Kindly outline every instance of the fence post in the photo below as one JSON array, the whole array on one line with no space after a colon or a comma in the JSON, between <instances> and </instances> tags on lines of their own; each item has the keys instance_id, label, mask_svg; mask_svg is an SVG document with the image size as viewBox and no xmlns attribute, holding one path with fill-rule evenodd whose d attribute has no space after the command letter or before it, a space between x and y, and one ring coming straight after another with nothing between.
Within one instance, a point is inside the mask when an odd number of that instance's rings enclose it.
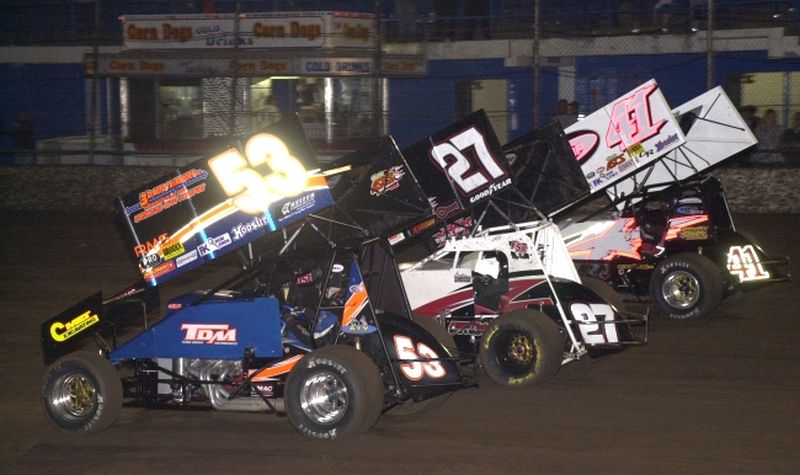
<instances>
[{"instance_id":1,"label":"fence post","mask_svg":"<svg viewBox=\"0 0 800 475\"><path fill-rule=\"evenodd\" d=\"M229 140L232 140L235 135L236 119L237 88L238 84L239 51L240 29L240 25L241 5L239 0L236 0L235 6L234 29L233 62L234 66L231 81L230 113L229 114Z\"/></svg>"},{"instance_id":2,"label":"fence post","mask_svg":"<svg viewBox=\"0 0 800 475\"><path fill-rule=\"evenodd\" d=\"M713 44L714 26L713 22L714 14L714 0L708 0L707 7L707 42L706 46L707 52L707 90L714 88L713 69Z\"/></svg>"},{"instance_id":3,"label":"fence post","mask_svg":"<svg viewBox=\"0 0 800 475\"><path fill-rule=\"evenodd\" d=\"M533 95L533 112L532 116L533 122L532 127L536 128L539 124L540 94L540 75L539 52L539 48L540 30L539 26L540 10L540 0L534 0L533 19L532 61L533 75L532 93Z\"/></svg>"}]
</instances>

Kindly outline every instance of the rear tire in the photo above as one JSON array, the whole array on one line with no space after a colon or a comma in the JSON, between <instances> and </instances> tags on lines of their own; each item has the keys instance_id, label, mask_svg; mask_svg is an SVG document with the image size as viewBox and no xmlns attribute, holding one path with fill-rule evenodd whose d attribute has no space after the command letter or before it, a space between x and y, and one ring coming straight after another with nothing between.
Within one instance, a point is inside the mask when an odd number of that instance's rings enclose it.
<instances>
[{"instance_id":1,"label":"rear tire","mask_svg":"<svg viewBox=\"0 0 800 475\"><path fill-rule=\"evenodd\" d=\"M556 324L543 313L532 310L519 310L500 316L488 326L480 342L480 360L487 375L497 384L509 386L528 386L545 382L554 376L560 368L563 355L563 344L560 332Z\"/></svg>"},{"instance_id":2,"label":"rear tire","mask_svg":"<svg viewBox=\"0 0 800 475\"><path fill-rule=\"evenodd\" d=\"M709 258L693 253L681 253L670 257L658 264L651 277L649 288L651 297L658 310L669 318L677 320L698 319L708 316L719 304L723 295L723 278L719 268Z\"/></svg>"},{"instance_id":3,"label":"rear tire","mask_svg":"<svg viewBox=\"0 0 800 475\"><path fill-rule=\"evenodd\" d=\"M62 431L72 433L91 433L105 429L115 422L121 411L123 399L122 382L117 372L109 361L97 354L83 351L65 355L52 364L45 375L42 392L42 400L44 411L50 421Z\"/></svg>"},{"instance_id":4,"label":"rear tire","mask_svg":"<svg viewBox=\"0 0 800 475\"><path fill-rule=\"evenodd\" d=\"M289 374L286 384L285 400L288 417L295 428L304 435L313 439L340 439L354 436L367 431L375 424L383 408L384 386L377 367L368 356L352 347L338 345L324 347L313 351L302 358Z\"/></svg>"}]
</instances>

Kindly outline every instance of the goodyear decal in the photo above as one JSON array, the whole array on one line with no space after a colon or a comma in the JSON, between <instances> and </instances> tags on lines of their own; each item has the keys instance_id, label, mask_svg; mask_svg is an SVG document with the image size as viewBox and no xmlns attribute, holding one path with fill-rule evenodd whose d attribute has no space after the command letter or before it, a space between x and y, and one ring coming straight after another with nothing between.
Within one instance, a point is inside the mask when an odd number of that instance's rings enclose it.
<instances>
[{"instance_id":1,"label":"goodyear decal","mask_svg":"<svg viewBox=\"0 0 800 475\"><path fill-rule=\"evenodd\" d=\"M91 310L89 310L66 322L55 322L50 325L50 335L52 339L59 342L63 342L92 326L100 322L99 316Z\"/></svg>"}]
</instances>

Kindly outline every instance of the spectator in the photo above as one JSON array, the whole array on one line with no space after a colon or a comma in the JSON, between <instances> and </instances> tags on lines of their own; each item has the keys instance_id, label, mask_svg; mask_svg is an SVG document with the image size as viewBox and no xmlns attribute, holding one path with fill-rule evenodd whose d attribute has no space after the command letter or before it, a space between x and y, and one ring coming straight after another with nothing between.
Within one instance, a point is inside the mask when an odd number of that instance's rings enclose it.
<instances>
[{"instance_id":1,"label":"spectator","mask_svg":"<svg viewBox=\"0 0 800 475\"><path fill-rule=\"evenodd\" d=\"M490 36L490 14L491 12L489 0L471 0L465 2L464 13L467 22L464 34L466 39L488 39Z\"/></svg>"},{"instance_id":2,"label":"spectator","mask_svg":"<svg viewBox=\"0 0 800 475\"><path fill-rule=\"evenodd\" d=\"M456 18L457 12L457 4L456 0L434 0L434 8L436 17L435 24L435 33L436 39L448 41L452 39L457 29L457 22Z\"/></svg>"},{"instance_id":3,"label":"spectator","mask_svg":"<svg viewBox=\"0 0 800 475\"><path fill-rule=\"evenodd\" d=\"M17 158L17 163L31 164L35 161L35 156L32 152L35 148L33 126L28 116L27 112L23 110L18 110L15 123L11 126L10 134L12 141L13 148Z\"/></svg>"},{"instance_id":4,"label":"spectator","mask_svg":"<svg viewBox=\"0 0 800 475\"><path fill-rule=\"evenodd\" d=\"M399 39L402 41L415 41L417 34L416 26L417 8L417 4L416 0L393 0L395 13L398 23L398 27Z\"/></svg>"},{"instance_id":5,"label":"spectator","mask_svg":"<svg viewBox=\"0 0 800 475\"><path fill-rule=\"evenodd\" d=\"M570 125L576 121L577 117L573 117L570 113L569 108L569 102L565 99L560 99L557 104L553 118L561 124L562 128L566 128Z\"/></svg>"},{"instance_id":6,"label":"spectator","mask_svg":"<svg viewBox=\"0 0 800 475\"><path fill-rule=\"evenodd\" d=\"M201 12L204 14L213 14L217 13L215 2L212 0L205 0L202 5L201 8Z\"/></svg>"},{"instance_id":7,"label":"spectator","mask_svg":"<svg viewBox=\"0 0 800 475\"><path fill-rule=\"evenodd\" d=\"M669 32L672 20L673 8L673 0L658 0L654 7L654 15L655 17L654 22L655 26L659 27L662 33L667 33Z\"/></svg>"},{"instance_id":8,"label":"spectator","mask_svg":"<svg viewBox=\"0 0 800 475\"><path fill-rule=\"evenodd\" d=\"M757 115L757 108L752 105L745 105L740 108L739 112L745 122L752 132L755 132L757 126L760 120L760 119Z\"/></svg>"},{"instance_id":9,"label":"spectator","mask_svg":"<svg viewBox=\"0 0 800 475\"><path fill-rule=\"evenodd\" d=\"M268 95L264 100L264 107L258 114L257 129L261 129L281 120L282 114L279 108L275 104L274 98L272 95Z\"/></svg>"},{"instance_id":10,"label":"spectator","mask_svg":"<svg viewBox=\"0 0 800 475\"><path fill-rule=\"evenodd\" d=\"M778 153L779 140L782 132L777 120L777 114L775 110L771 109L767 109L763 117L759 122L755 130L755 135L758 140L756 148L756 152L752 153L750 159L751 163L762 165L769 165L782 164L784 160L780 153Z\"/></svg>"},{"instance_id":11,"label":"spectator","mask_svg":"<svg viewBox=\"0 0 800 475\"><path fill-rule=\"evenodd\" d=\"M791 126L782 133L779 140L780 149L782 150L785 163L794 166L800 166L800 111L798 111L793 113Z\"/></svg>"}]
</instances>

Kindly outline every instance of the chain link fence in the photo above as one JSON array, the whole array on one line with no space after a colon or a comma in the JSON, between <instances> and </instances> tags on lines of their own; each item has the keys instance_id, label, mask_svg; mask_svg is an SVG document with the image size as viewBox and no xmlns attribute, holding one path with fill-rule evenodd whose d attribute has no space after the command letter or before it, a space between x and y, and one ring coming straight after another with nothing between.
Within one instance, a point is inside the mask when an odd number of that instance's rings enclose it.
<instances>
[{"instance_id":1,"label":"chain link fence","mask_svg":"<svg viewBox=\"0 0 800 475\"><path fill-rule=\"evenodd\" d=\"M311 138L393 133L409 143L477 109L485 108L502 142L509 141L541 124L558 119L565 127L651 78L656 78L669 103L676 106L719 83L747 117L760 142L758 152L742 159L741 163L798 163L800 125L800 76L797 1L672 0L625 0L586 2L569 0L521 0L449 2L427 2L379 1L157 1L11 1L4 4L0 22L0 46L78 45L100 47L122 45L120 16L133 14L242 13L294 10L345 10L375 13L382 19L378 31L382 54L408 50L428 58L427 74L412 78L386 79L378 86L343 87L335 91L353 103L347 110L348 118L335 128L330 118L307 129ZM101 153L110 155L134 153L122 143L132 129L146 121L131 115L124 121L104 112L100 104L119 102L116 79L92 84L83 77L83 65L64 66L56 78L34 65L4 65L4 90L50 89L46 99L32 91L29 99L39 140L68 135L97 135L98 140L75 138L73 145L58 140L59 154ZM237 77L235 88L213 83L216 95L238 94L199 111L201 123L217 124L198 134L205 138L223 137L232 130L243 134L265 114L268 87ZM157 156L195 152L179 134L178 112L153 126L157 136L175 138L161 141ZM0 100L0 113L10 140L17 122L11 100ZM294 105L307 82L296 78L290 87ZM181 81L173 81L174 95L187 94ZM31 152L11 151L25 163L31 160ZM369 97L354 91L373 89ZM243 91L259 97L256 104ZM374 126L383 117L386 124Z\"/></svg>"}]
</instances>

